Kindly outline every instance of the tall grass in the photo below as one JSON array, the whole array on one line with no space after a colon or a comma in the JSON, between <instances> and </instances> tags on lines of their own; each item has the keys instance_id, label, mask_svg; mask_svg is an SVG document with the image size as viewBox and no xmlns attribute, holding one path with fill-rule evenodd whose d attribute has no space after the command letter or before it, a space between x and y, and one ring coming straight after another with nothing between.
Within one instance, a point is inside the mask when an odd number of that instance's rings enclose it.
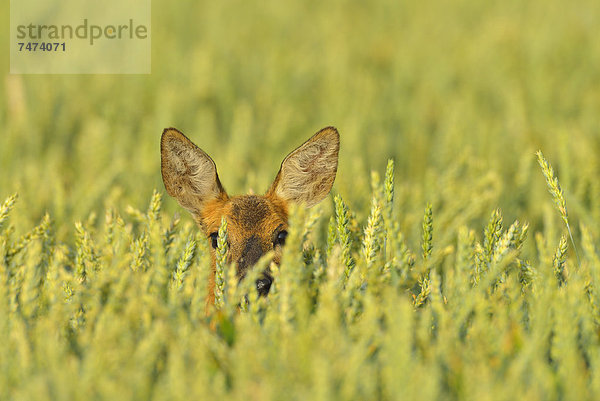
<instances>
[{"instance_id":1,"label":"tall grass","mask_svg":"<svg viewBox=\"0 0 600 401\"><path fill-rule=\"evenodd\" d=\"M494 210L487 226L476 231L460 228L451 248L441 249L434 245L436 237L431 204L425 208L421 262L405 255L415 255L382 215L385 188L374 175L372 208L364 230L352 230L351 209L336 196L337 229L329 257L315 230L327 220L295 210L282 265L274 268L275 284L269 298L259 298L251 278L238 286L234 270L226 264L226 221L220 227L217 243L216 308L204 308L210 242L186 222L183 226L161 211L161 198L155 193L146 212L133 211L128 218L111 209L99 231L77 222L72 229L74 245L61 244L48 217L22 237L15 237L9 218L15 197L8 197L2 207L4 224L0 251L1 371L0 399L131 399L248 398L267 399L319 397L326 399L425 399L485 397L491 399L594 399L597 395L599 339L597 335L599 260L590 232L584 231L584 255L579 269L568 269L565 235L550 259L523 251L529 226L517 222L504 229L501 210Z\"/></svg>"}]
</instances>

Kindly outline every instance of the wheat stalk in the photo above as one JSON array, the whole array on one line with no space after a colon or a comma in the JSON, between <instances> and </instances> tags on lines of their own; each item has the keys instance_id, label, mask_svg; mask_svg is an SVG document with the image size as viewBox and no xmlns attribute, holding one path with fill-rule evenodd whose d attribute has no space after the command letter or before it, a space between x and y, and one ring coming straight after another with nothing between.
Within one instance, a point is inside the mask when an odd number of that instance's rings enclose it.
<instances>
[{"instance_id":1,"label":"wheat stalk","mask_svg":"<svg viewBox=\"0 0 600 401\"><path fill-rule=\"evenodd\" d=\"M218 232L216 254L215 290L215 306L218 310L222 309L225 304L225 295L224 290L226 279L226 269L228 246L227 219L222 217L220 226Z\"/></svg>"},{"instance_id":2,"label":"wheat stalk","mask_svg":"<svg viewBox=\"0 0 600 401\"><path fill-rule=\"evenodd\" d=\"M575 253L578 265L580 265L578 252L577 251L570 226L568 218L566 203L562 189L551 165L545 158L540 149L536 153L537 159L547 183L548 189L561 216L561 217L565 224Z\"/></svg>"}]
</instances>

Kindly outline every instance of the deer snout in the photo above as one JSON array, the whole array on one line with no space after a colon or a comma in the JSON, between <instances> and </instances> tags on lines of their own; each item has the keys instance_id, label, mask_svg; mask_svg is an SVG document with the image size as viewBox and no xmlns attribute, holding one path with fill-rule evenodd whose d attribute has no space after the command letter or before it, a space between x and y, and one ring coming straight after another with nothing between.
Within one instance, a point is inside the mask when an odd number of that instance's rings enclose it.
<instances>
[{"instance_id":1,"label":"deer snout","mask_svg":"<svg viewBox=\"0 0 600 401\"><path fill-rule=\"evenodd\" d=\"M245 277L247 271L255 265L264 254L259 238L253 235L247 240L241 255L237 262L238 272L241 278ZM268 270L265 270L260 278L256 282L257 290L260 296L267 296L274 278L268 274Z\"/></svg>"},{"instance_id":2,"label":"deer snout","mask_svg":"<svg viewBox=\"0 0 600 401\"><path fill-rule=\"evenodd\" d=\"M253 235L247 240L241 255L237 262L238 268L238 272L244 275L248 268L256 264L263 254L259 238Z\"/></svg>"}]
</instances>

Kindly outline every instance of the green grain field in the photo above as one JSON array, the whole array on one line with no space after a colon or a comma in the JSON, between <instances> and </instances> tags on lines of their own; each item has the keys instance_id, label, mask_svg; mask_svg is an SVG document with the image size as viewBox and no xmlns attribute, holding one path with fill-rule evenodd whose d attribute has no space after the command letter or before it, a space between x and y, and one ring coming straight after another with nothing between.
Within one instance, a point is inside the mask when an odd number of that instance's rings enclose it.
<instances>
[{"instance_id":1,"label":"green grain field","mask_svg":"<svg viewBox=\"0 0 600 401\"><path fill-rule=\"evenodd\" d=\"M543 0L319 1L156 1L152 5L152 75L9 75L7 56L0 67L0 400L600 400L600 2ZM249 284L237 286L233 269L219 264L219 312L205 313L210 246L189 215L165 191L160 174L159 138L164 127L177 127L214 158L224 187L232 194L266 191L284 156L318 130L332 124L341 134L340 163L332 194L314 209L294 209L285 254L269 298L259 298ZM8 27L0 30L2 54L8 55ZM0 9L7 23L8 3Z\"/></svg>"}]
</instances>

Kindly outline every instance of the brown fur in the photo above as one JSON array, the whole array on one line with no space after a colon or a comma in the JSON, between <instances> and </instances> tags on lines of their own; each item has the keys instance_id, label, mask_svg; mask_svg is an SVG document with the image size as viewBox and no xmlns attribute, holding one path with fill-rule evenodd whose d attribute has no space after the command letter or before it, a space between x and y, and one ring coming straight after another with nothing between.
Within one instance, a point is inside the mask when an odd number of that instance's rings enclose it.
<instances>
[{"instance_id":1,"label":"brown fur","mask_svg":"<svg viewBox=\"0 0 600 401\"><path fill-rule=\"evenodd\" d=\"M281 258L281 247L273 245L278 233L287 229L288 213L288 203L293 202L310 207L324 199L332 187L337 170L337 163L339 148L339 134L335 128L327 127L316 134L285 158L273 183L265 195L245 195L229 197L220 182L214 161L180 132L173 128L165 129L161 139L161 172L167 192L178 200L181 205L190 211L198 224L207 236L218 231L222 216L226 216L228 224L229 261L237 263L239 276L244 277L246 269L256 262L259 256L273 250L273 261L279 265ZM213 251L207 306L214 304L215 268L215 252Z\"/></svg>"},{"instance_id":2,"label":"brown fur","mask_svg":"<svg viewBox=\"0 0 600 401\"><path fill-rule=\"evenodd\" d=\"M225 201L217 200L207 204L198 224L206 228L203 229L207 236L218 230L222 215L228 216L228 237L230 246L228 256L229 261L239 261L245 244L244 240L254 235L259 238L263 254L273 249L273 234L276 229L287 229L288 210L286 204L279 199L265 196L247 195L233 197ZM215 269L215 254L213 251L211 273L209 277L209 298L207 302L211 305L214 301ZM281 249L275 248L273 261L279 265L281 257ZM241 275L245 272L237 272Z\"/></svg>"}]
</instances>

